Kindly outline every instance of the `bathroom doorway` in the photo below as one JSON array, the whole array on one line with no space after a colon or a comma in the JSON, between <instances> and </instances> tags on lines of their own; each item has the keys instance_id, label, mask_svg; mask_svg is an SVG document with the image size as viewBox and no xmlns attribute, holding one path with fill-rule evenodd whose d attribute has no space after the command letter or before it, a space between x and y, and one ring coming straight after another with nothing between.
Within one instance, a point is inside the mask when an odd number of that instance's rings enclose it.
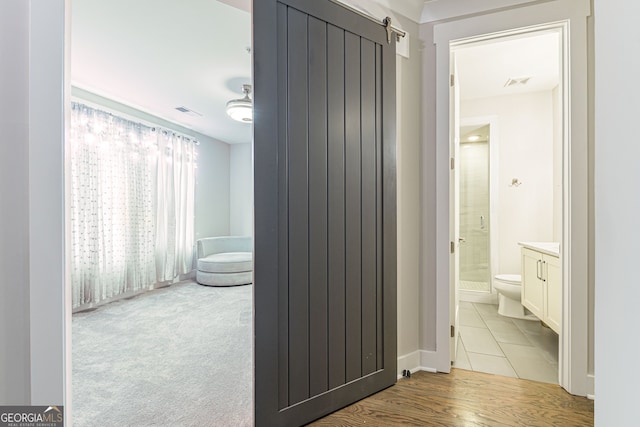
<instances>
[{"instance_id":1,"label":"bathroom doorway","mask_svg":"<svg viewBox=\"0 0 640 427\"><path fill-rule=\"evenodd\" d=\"M459 204L453 214L459 222L459 234L453 237L460 260L454 266L459 281L451 286L459 288L458 297L452 296L458 322L455 336L457 352L451 356L455 367L559 384L559 336L547 328L538 320L513 319L498 314L497 295L491 283L496 274L521 275L520 242L561 242L563 237L562 221L563 161L563 104L562 37L559 28L541 28L494 38L452 43L451 54L460 100L452 110L460 114L452 120L459 125L459 140L452 140L456 169L453 192L459 197Z\"/></svg>"}]
</instances>

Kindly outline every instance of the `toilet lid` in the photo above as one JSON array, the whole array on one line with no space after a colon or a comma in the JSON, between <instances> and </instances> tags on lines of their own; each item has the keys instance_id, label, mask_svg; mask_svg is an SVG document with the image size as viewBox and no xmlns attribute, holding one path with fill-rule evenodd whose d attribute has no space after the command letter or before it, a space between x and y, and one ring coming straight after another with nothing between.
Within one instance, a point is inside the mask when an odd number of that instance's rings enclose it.
<instances>
[{"instance_id":1,"label":"toilet lid","mask_svg":"<svg viewBox=\"0 0 640 427\"><path fill-rule=\"evenodd\" d=\"M495 276L496 279L501 281L510 283L519 284L521 283L521 275L519 274L499 274Z\"/></svg>"}]
</instances>

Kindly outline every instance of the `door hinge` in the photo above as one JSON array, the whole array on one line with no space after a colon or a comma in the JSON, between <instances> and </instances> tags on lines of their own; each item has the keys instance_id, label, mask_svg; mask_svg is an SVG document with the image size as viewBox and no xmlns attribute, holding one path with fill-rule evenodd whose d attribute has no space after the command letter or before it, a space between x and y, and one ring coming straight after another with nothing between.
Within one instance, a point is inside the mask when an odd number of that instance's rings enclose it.
<instances>
[{"instance_id":1,"label":"door hinge","mask_svg":"<svg viewBox=\"0 0 640 427\"><path fill-rule=\"evenodd\" d=\"M455 336L455 327L456 326L452 325L450 327L450 334L451 338L454 338Z\"/></svg>"},{"instance_id":2,"label":"door hinge","mask_svg":"<svg viewBox=\"0 0 640 427\"><path fill-rule=\"evenodd\" d=\"M453 241L451 241L450 244L450 252L453 254L455 251L455 245Z\"/></svg>"},{"instance_id":3,"label":"door hinge","mask_svg":"<svg viewBox=\"0 0 640 427\"><path fill-rule=\"evenodd\" d=\"M451 74L450 77L450 87L453 87L455 83L455 78L454 74Z\"/></svg>"},{"instance_id":4,"label":"door hinge","mask_svg":"<svg viewBox=\"0 0 640 427\"><path fill-rule=\"evenodd\" d=\"M450 158L450 169L453 170L454 170L455 166L455 158L451 157L453 158Z\"/></svg>"}]
</instances>

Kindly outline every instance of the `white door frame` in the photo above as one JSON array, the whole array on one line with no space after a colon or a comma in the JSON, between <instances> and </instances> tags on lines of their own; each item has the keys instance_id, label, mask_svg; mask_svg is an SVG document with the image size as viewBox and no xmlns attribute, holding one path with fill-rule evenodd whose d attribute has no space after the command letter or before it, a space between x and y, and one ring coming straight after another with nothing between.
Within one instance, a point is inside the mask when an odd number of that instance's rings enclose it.
<instances>
[{"instance_id":1,"label":"white door frame","mask_svg":"<svg viewBox=\"0 0 640 427\"><path fill-rule=\"evenodd\" d=\"M586 17L590 15L590 4L588 0L558 0L435 25L434 38L436 49L436 200L440 201L436 207L436 307L436 336L435 369L448 373L450 369L449 338L449 285L450 281L449 236L450 206L442 200L448 200L450 182L449 102L450 42L508 32L549 24L566 25L564 39L568 59L564 101L569 115L563 119L565 125L563 130L568 141L565 145L563 175L569 185L563 196L563 284L563 331L560 346L561 385L572 394L581 395L593 394L593 384L588 377L588 356L585 351L588 347L588 153L587 68L587 26Z\"/></svg>"}]
</instances>

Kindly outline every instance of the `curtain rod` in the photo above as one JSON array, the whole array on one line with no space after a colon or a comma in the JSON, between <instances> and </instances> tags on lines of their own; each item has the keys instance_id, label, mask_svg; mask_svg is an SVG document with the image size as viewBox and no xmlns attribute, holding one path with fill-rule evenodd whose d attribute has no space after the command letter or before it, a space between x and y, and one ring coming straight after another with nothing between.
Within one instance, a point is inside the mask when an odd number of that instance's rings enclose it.
<instances>
[{"instance_id":1,"label":"curtain rod","mask_svg":"<svg viewBox=\"0 0 640 427\"><path fill-rule=\"evenodd\" d=\"M395 27L391 23L391 18L387 16L382 21L364 12L353 7L338 0L328 0L342 7L384 27L387 32L387 40L389 44L391 41L391 33L395 33L397 41L399 41L400 37L406 37L406 32Z\"/></svg>"},{"instance_id":2,"label":"curtain rod","mask_svg":"<svg viewBox=\"0 0 640 427\"><path fill-rule=\"evenodd\" d=\"M188 128L178 123L173 122L119 101L113 100L76 86L72 86L70 100L77 103L117 116L123 119L135 122L151 128L155 127L168 130L186 137L195 142L200 143L201 137L208 137L200 132ZM131 110L131 113L122 109Z\"/></svg>"},{"instance_id":3,"label":"curtain rod","mask_svg":"<svg viewBox=\"0 0 640 427\"><path fill-rule=\"evenodd\" d=\"M137 125L145 126L155 132L156 131L172 134L188 140L192 142L196 145L200 145L199 139L195 136L176 129L173 129L169 126L153 122L149 120L121 111L116 108L103 105L96 101L88 100L76 95L71 95L71 102L100 112ZM183 127L178 124L174 124L179 127ZM129 108L134 108L128 106L124 105ZM167 123L172 124L172 123L167 121Z\"/></svg>"}]
</instances>

